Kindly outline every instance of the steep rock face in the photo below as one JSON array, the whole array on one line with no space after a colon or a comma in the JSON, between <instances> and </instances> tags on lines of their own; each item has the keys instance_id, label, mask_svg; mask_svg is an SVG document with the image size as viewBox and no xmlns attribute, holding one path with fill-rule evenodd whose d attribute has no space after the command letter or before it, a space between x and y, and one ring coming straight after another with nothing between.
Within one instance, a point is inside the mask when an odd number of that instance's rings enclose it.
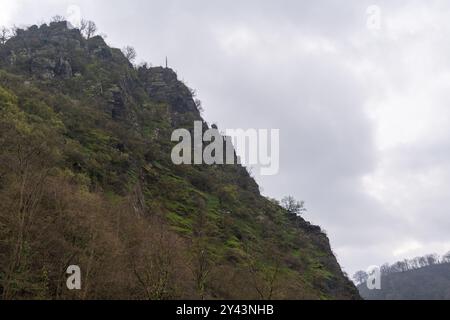
<instances>
[{"instance_id":1,"label":"steep rock face","mask_svg":"<svg viewBox=\"0 0 450 320\"><path fill-rule=\"evenodd\" d=\"M195 113L198 111L192 99L189 89L177 79L177 76L173 70L160 67L147 69L147 72L141 73L148 95L153 99L160 102L166 102L173 106L173 112L189 113L187 112Z\"/></svg>"},{"instance_id":2,"label":"steep rock face","mask_svg":"<svg viewBox=\"0 0 450 320\"><path fill-rule=\"evenodd\" d=\"M20 29L16 31L16 36L9 40L7 45L2 48L2 57L4 61L9 61L10 66L16 66L18 69L27 70L32 74L43 79L50 79L57 75L64 77L68 77L72 76L72 68L67 59L71 52L76 52L81 49L81 43L83 40L80 34L75 30L68 30L65 23L53 23L49 26L45 25L40 28L34 26L25 31Z\"/></svg>"},{"instance_id":3,"label":"steep rock face","mask_svg":"<svg viewBox=\"0 0 450 320\"><path fill-rule=\"evenodd\" d=\"M0 291L6 297L38 297L35 288L40 288L39 294L50 298L75 296L61 289L61 261L75 261L95 274L106 270L121 282L112 288L106 277L97 276L95 283L80 293L84 298L181 298L359 299L358 291L342 272L331 250L328 239L321 229L298 217L291 217L276 203L261 196L258 185L243 166L174 166L170 159L172 130L182 127L192 130L194 120L203 121L203 128L208 128L196 106L190 89L178 79L173 70L160 67L133 67L118 49L110 48L100 36L85 40L77 29L68 29L66 23L60 22L22 30L0 47L0 109L3 128L8 123L14 127L3 132L14 140L44 141L47 152L40 152L38 159L44 154L54 160L39 160L50 181L70 178L67 188L76 189L76 197L65 203L55 198L56 191L46 184L41 188L49 194L36 200L44 218L34 223L36 230L30 227L29 239L19 240L47 259L37 259L34 254L26 261L15 261L10 254L15 249L0 246L0 253L3 257L0 269L6 276L0 278ZM75 206L79 211L67 211L69 216L75 212L89 222L93 205L87 205L92 197L100 198L102 204L95 228L76 222L86 235L72 235L67 228L56 227L57 219L67 207ZM146 242L146 231L138 228L147 225L165 232L155 241L164 247L163 237L178 239L160 252L154 241ZM28 270L46 270L45 278L30 277L16 288L11 285L16 278L27 279L20 271L25 263ZM2 139L2 165L13 168L14 145L10 146ZM37 228L55 229L51 247L42 247L47 240ZM2 214L11 211L15 204L12 200L0 208ZM8 181L19 180L21 171L12 170ZM12 182L0 192L15 193ZM0 241L15 232L4 233L0 232ZM159 261L164 272L152 269ZM59 251L62 242L69 253ZM163 280L164 288L154 287ZM97 258L94 253L102 251L103 255ZM114 261L115 268L111 268L108 262ZM176 267L168 268L175 259Z\"/></svg>"}]
</instances>

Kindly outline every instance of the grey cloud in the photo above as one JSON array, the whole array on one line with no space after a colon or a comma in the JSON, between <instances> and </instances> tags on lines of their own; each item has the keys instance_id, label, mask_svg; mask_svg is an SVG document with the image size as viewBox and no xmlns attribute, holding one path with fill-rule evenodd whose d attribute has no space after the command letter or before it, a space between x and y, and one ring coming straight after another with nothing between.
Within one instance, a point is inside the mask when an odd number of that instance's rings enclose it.
<instances>
[{"instance_id":1,"label":"grey cloud","mask_svg":"<svg viewBox=\"0 0 450 320\"><path fill-rule=\"evenodd\" d=\"M426 41L427 30L417 38L410 35L394 40L381 36L373 36L366 28L366 10L372 1L260 1L254 0L238 2L222 1L60 1L44 0L39 2L27 0L22 3L13 20L22 23L32 24L58 13L64 13L69 4L79 4L84 16L96 21L101 30L108 35L107 41L117 47L132 45L137 49L138 58L160 66L168 55L169 63L190 86L196 88L205 105L207 121L218 122L220 128L281 128L281 166L279 175L271 177L257 177L267 195L278 198L290 194L306 201L309 211L306 217L321 225L327 230L342 265L351 272L369 265L394 260L393 249L412 238L427 245L437 241L450 242L447 230L450 224L446 210L450 203L444 194L435 193L432 188L424 188L424 195L406 183L409 174L425 172L431 168L442 168L443 174L450 174L448 146L449 141L432 139L382 152L377 147L376 137L377 123L367 113L366 102L385 99L390 89L400 94L409 87L411 66L402 60L412 44L422 43L428 49L440 43ZM393 19L402 14L408 19L408 13L425 6L435 15L449 12L449 5L441 1L431 1L424 5L423 1L377 1L384 17ZM391 184L399 183L417 198L413 203L401 203L407 212L394 210L389 201L395 198L395 189L389 190ZM364 178L378 173L384 178L379 179L388 189L383 199L377 198L364 183ZM376 70L359 72L365 61L371 62ZM443 57L448 56L436 49L436 59L450 67ZM442 104L449 102L446 95L434 97ZM450 48L446 44L443 49L450 54Z\"/></svg>"}]
</instances>

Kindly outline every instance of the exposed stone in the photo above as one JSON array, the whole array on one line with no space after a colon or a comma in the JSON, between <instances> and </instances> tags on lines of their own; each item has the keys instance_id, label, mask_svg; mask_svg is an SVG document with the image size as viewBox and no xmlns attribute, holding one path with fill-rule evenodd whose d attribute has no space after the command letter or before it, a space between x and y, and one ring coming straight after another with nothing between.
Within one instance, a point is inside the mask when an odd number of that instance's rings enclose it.
<instances>
[{"instance_id":1,"label":"exposed stone","mask_svg":"<svg viewBox=\"0 0 450 320\"><path fill-rule=\"evenodd\" d=\"M31 64L31 72L41 78L46 79L50 79L55 77L55 73L54 71L56 66L56 62L53 60L47 58L41 57L37 57L32 59Z\"/></svg>"},{"instance_id":2,"label":"exposed stone","mask_svg":"<svg viewBox=\"0 0 450 320\"><path fill-rule=\"evenodd\" d=\"M110 49L105 47L101 47L101 48L94 49L93 54L97 57L104 60L112 58L112 53Z\"/></svg>"},{"instance_id":3,"label":"exposed stone","mask_svg":"<svg viewBox=\"0 0 450 320\"><path fill-rule=\"evenodd\" d=\"M177 79L176 73L171 69L158 67L141 70L141 74L144 78L147 85L147 92L149 96L158 101L168 102L171 105L173 112L184 113L192 112L197 113L197 109L192 97L192 94L187 86Z\"/></svg>"},{"instance_id":4,"label":"exposed stone","mask_svg":"<svg viewBox=\"0 0 450 320\"><path fill-rule=\"evenodd\" d=\"M111 107L112 118L116 120L121 118L125 116L126 111L125 104L125 100L122 93L119 88L114 88L110 90L112 97L110 101Z\"/></svg>"},{"instance_id":5,"label":"exposed stone","mask_svg":"<svg viewBox=\"0 0 450 320\"><path fill-rule=\"evenodd\" d=\"M73 77L72 68L70 64L70 63L62 58L60 58L55 68L55 74L62 77L67 79Z\"/></svg>"}]
</instances>

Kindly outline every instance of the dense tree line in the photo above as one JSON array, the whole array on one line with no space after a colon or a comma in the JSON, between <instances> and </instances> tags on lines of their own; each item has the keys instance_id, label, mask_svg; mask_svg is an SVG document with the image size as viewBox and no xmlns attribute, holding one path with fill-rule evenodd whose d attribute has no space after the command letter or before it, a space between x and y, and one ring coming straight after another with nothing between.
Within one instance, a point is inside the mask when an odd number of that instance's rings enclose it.
<instances>
[{"instance_id":1,"label":"dense tree line","mask_svg":"<svg viewBox=\"0 0 450 320\"><path fill-rule=\"evenodd\" d=\"M382 275L386 275L394 273L405 272L420 269L425 267L434 265L439 264L445 264L450 263L450 251L442 256L435 254L430 254L416 257L412 259L405 259L401 261L398 261L392 264L386 263L380 267L380 271ZM369 276L366 271L360 270L355 273L352 278L358 285L366 282Z\"/></svg>"}]
</instances>

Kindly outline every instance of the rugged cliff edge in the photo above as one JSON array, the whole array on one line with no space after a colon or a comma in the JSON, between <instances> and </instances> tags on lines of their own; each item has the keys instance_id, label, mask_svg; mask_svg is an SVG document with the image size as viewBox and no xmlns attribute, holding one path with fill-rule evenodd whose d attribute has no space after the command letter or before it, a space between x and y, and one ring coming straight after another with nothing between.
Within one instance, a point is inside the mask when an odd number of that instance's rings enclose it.
<instances>
[{"instance_id":1,"label":"rugged cliff edge","mask_svg":"<svg viewBox=\"0 0 450 320\"><path fill-rule=\"evenodd\" d=\"M321 229L299 218L290 217L280 206L260 195L258 186L245 169L239 165L213 166L175 166L170 159L172 130L182 127L192 128L195 120L203 121L190 90L171 69L144 66L134 67L118 49L110 48L100 36L85 39L77 29L69 29L64 21L17 31L16 35L0 46L0 295L6 299L34 298L81 299L114 298L137 299L211 298L258 299L359 299L358 291L341 270ZM66 287L66 267L78 264L82 272L82 290L69 291Z\"/></svg>"}]
</instances>

